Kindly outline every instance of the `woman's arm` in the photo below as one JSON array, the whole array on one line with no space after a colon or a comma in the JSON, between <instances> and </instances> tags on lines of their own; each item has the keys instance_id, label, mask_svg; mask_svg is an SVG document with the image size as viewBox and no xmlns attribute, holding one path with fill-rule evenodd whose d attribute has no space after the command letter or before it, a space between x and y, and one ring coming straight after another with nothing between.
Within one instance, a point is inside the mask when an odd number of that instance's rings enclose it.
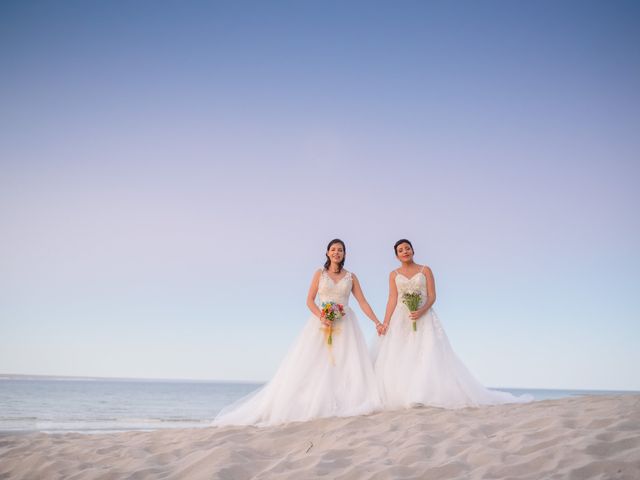
<instances>
[{"instance_id":1,"label":"woman's arm","mask_svg":"<svg viewBox=\"0 0 640 480\"><path fill-rule=\"evenodd\" d=\"M352 273L353 286L352 287L352 292L354 296L358 302L360 307L365 314L376 324L377 329L381 324L373 311L367 301L362 291L359 281L356 276L356 275Z\"/></svg>"},{"instance_id":2,"label":"woman's arm","mask_svg":"<svg viewBox=\"0 0 640 480\"><path fill-rule=\"evenodd\" d=\"M307 299L306 303L310 311L325 325L329 326L328 322L322 319L322 315L321 311L318 307L315 302L315 298L317 294L319 285L319 281L322 270L317 270L312 279L310 287L308 292Z\"/></svg>"},{"instance_id":3,"label":"woman's arm","mask_svg":"<svg viewBox=\"0 0 640 480\"><path fill-rule=\"evenodd\" d=\"M389 276L389 294L386 309L383 326L383 333L385 333L388 328L392 314L397 304L398 295L397 286L395 280L396 275L395 271L392 271Z\"/></svg>"},{"instance_id":4,"label":"woman's arm","mask_svg":"<svg viewBox=\"0 0 640 480\"><path fill-rule=\"evenodd\" d=\"M419 309L415 312L410 312L410 317L415 320L425 314L434 304L436 299L435 282L433 274L430 268L425 265L424 269L424 273L426 278L427 286L427 302Z\"/></svg>"}]
</instances>

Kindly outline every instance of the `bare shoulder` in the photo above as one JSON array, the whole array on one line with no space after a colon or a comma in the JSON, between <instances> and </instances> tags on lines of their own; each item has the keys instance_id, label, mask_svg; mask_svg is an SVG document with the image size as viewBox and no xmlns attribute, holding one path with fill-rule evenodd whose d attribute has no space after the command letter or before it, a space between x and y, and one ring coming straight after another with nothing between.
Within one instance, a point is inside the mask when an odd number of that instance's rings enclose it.
<instances>
[{"instance_id":1,"label":"bare shoulder","mask_svg":"<svg viewBox=\"0 0 640 480\"><path fill-rule=\"evenodd\" d=\"M433 278L433 273L431 269L428 265L424 264L422 268L423 268L424 272L427 276L429 276Z\"/></svg>"},{"instance_id":2,"label":"bare shoulder","mask_svg":"<svg viewBox=\"0 0 640 480\"><path fill-rule=\"evenodd\" d=\"M389 280L394 280L395 278L398 274L396 270L392 270L389 274Z\"/></svg>"}]
</instances>

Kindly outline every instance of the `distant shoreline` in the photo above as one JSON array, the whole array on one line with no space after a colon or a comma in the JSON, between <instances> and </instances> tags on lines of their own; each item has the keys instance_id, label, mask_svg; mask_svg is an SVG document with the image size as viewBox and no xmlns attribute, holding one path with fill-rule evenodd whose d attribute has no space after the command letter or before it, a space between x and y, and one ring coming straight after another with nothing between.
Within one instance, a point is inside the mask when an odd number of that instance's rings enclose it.
<instances>
[{"instance_id":1,"label":"distant shoreline","mask_svg":"<svg viewBox=\"0 0 640 480\"><path fill-rule=\"evenodd\" d=\"M182 383L220 383L243 384L262 384L266 381L223 380L203 379L184 379L162 378L115 377L102 377L80 376L52 375L7 374L5 373L0 373L0 381L13 380L20 380L29 381L38 380L61 381L101 381L124 382L159 382Z\"/></svg>"},{"instance_id":2,"label":"distant shoreline","mask_svg":"<svg viewBox=\"0 0 640 480\"><path fill-rule=\"evenodd\" d=\"M119 377L81 376L59 375L16 374L4 373L0 373L0 381L14 380L33 381L39 380L60 381L93 381L116 382L156 382L179 383L202 383L225 384L236 384L259 385L266 383L266 381L254 380L227 380L205 379L186 379L164 378ZM640 393L640 390L621 389L581 388L514 387L500 386L489 386L488 388L499 390L530 391L551 392L573 392L596 393L608 394L625 393Z\"/></svg>"}]
</instances>

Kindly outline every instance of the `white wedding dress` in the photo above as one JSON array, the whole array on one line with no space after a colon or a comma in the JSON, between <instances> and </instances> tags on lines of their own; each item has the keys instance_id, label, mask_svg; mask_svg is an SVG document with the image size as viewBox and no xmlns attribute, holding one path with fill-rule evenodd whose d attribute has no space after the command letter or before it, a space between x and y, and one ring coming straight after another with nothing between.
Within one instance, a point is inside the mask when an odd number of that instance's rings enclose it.
<instances>
[{"instance_id":1,"label":"white wedding dress","mask_svg":"<svg viewBox=\"0 0 640 480\"><path fill-rule=\"evenodd\" d=\"M408 308L402 301L402 296L405 292L420 291L422 295L422 305L427 300L426 277L422 271L410 278L396 272L395 280L398 291L398 302L392 315L386 335L379 337L373 347L374 365L380 394L385 408L394 409L422 405L451 408L531 401L531 395L515 396L509 393L487 389L476 380L457 356L451 346L434 309L430 308L416 323L416 331L414 331Z\"/></svg>"},{"instance_id":2,"label":"white wedding dress","mask_svg":"<svg viewBox=\"0 0 640 480\"><path fill-rule=\"evenodd\" d=\"M318 295L320 302L334 302L344 305L345 315L335 322L332 338L332 345L328 345L323 325L316 316L311 315L302 331L283 360L273 378L263 387L223 409L214 420L213 425L249 425L266 426L298 421L305 421L322 417L362 415L381 409L381 401L377 390L376 381L368 349L354 312L348 305L352 284L351 272L347 272L338 282L334 282L323 269L319 282Z\"/></svg>"}]
</instances>

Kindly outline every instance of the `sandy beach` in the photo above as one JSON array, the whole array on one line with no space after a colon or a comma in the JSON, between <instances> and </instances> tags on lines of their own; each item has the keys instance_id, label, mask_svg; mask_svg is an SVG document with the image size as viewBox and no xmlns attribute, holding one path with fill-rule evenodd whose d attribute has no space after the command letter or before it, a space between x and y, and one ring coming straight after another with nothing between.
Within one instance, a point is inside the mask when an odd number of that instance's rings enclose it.
<instances>
[{"instance_id":1,"label":"sandy beach","mask_svg":"<svg viewBox=\"0 0 640 480\"><path fill-rule=\"evenodd\" d=\"M426 407L378 413L368 416L326 419L271 428L237 427L168 430L89 435L85 434L0 433L0 479L274 479L404 479L423 478L446 479L623 479L636 480L640 478L640 395L578 397L522 404L451 410Z\"/></svg>"}]
</instances>

